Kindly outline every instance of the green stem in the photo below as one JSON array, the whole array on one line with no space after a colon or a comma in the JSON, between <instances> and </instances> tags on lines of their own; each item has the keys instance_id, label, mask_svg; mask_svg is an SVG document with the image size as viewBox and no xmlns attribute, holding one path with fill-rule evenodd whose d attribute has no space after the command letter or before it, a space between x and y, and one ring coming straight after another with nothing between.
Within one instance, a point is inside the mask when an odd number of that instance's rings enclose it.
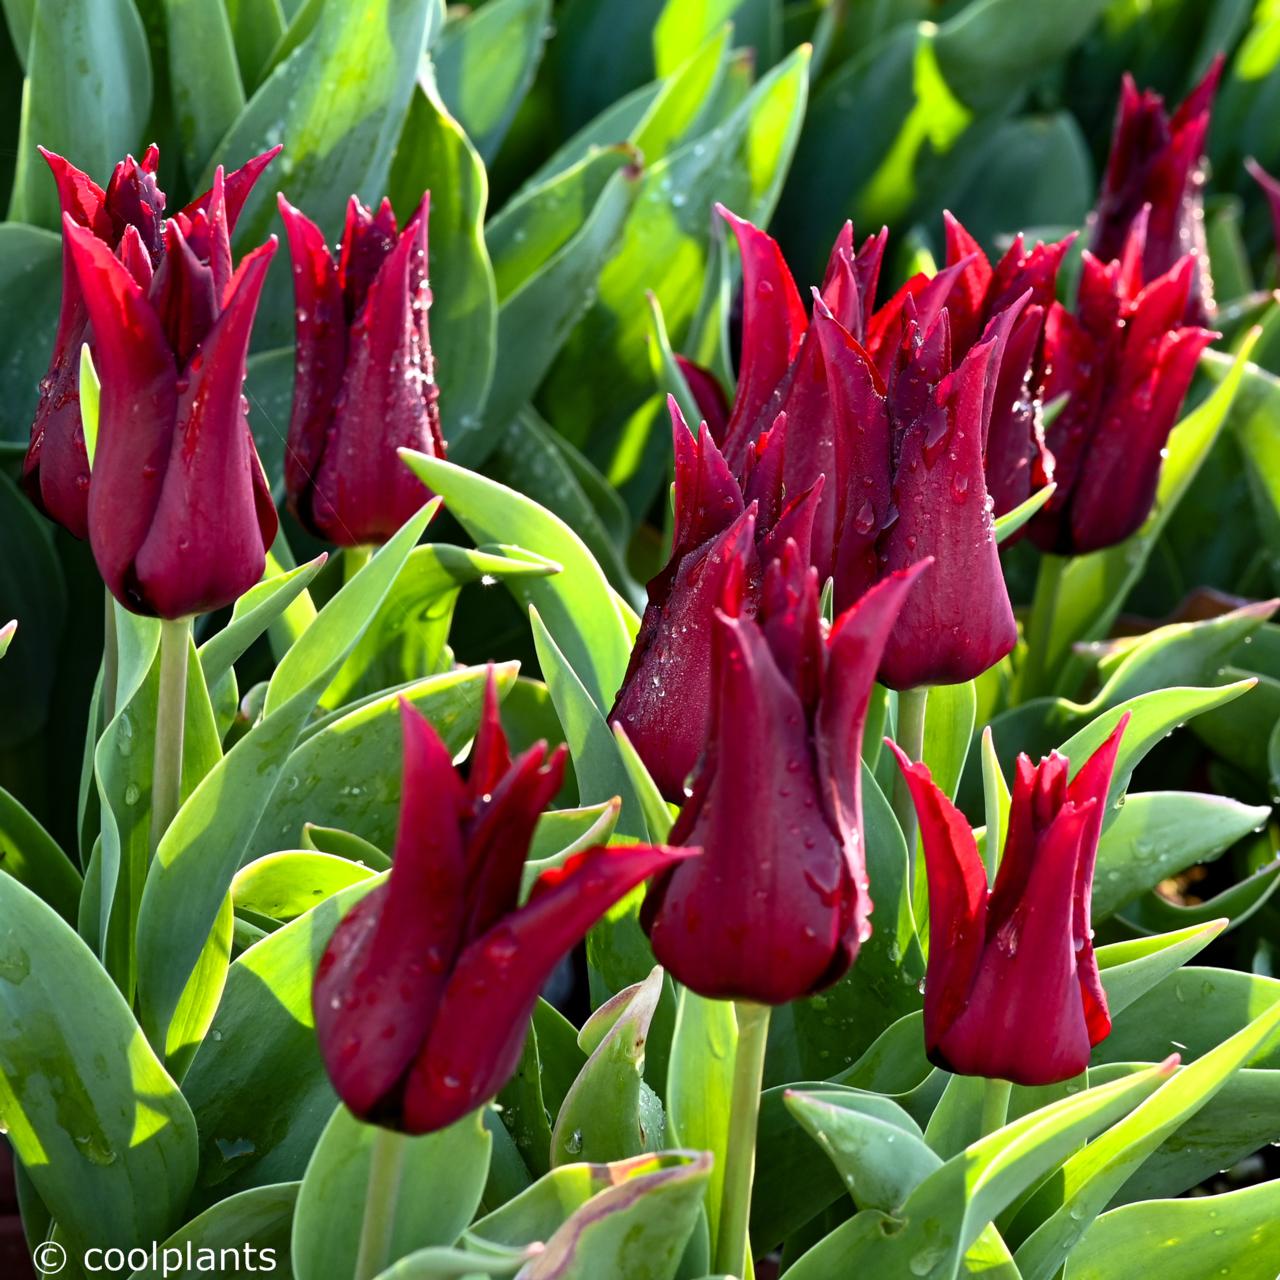
<instances>
[{"instance_id":1,"label":"green stem","mask_svg":"<svg viewBox=\"0 0 1280 1280\"><path fill-rule=\"evenodd\" d=\"M895 738L900 749L913 761L922 760L923 752L928 688L901 690L898 695L898 712ZM917 816L905 776L898 770L895 778L892 805L906 842L909 880L913 883L917 826Z\"/></svg>"},{"instance_id":2,"label":"green stem","mask_svg":"<svg viewBox=\"0 0 1280 1280\"><path fill-rule=\"evenodd\" d=\"M366 1198L354 1276L354 1280L371 1280L389 1266L396 1218L396 1212L406 1150L406 1139L402 1134L379 1127L374 1134Z\"/></svg>"},{"instance_id":3,"label":"green stem","mask_svg":"<svg viewBox=\"0 0 1280 1280\"><path fill-rule=\"evenodd\" d=\"M1068 558L1046 553L1041 556L1034 594L1026 632L1027 648L1018 684L1019 702L1025 702L1048 691L1046 685L1052 656L1049 651L1058 615L1063 578Z\"/></svg>"},{"instance_id":4,"label":"green stem","mask_svg":"<svg viewBox=\"0 0 1280 1280\"><path fill-rule=\"evenodd\" d=\"M745 1277L749 1249L748 1236L759 1108L770 1015L770 1007L739 1000L735 1005L738 1027L738 1040L735 1054L730 1116L715 1270L721 1274Z\"/></svg>"},{"instance_id":5,"label":"green stem","mask_svg":"<svg viewBox=\"0 0 1280 1280\"><path fill-rule=\"evenodd\" d=\"M373 545L363 544L355 546L346 547L343 552L343 578L344 584L352 579L371 559L374 549Z\"/></svg>"},{"instance_id":6,"label":"green stem","mask_svg":"<svg viewBox=\"0 0 1280 1280\"><path fill-rule=\"evenodd\" d=\"M153 854L180 806L190 619L162 620L160 646L160 680L157 705L151 804L151 847Z\"/></svg>"},{"instance_id":7,"label":"green stem","mask_svg":"<svg viewBox=\"0 0 1280 1280\"><path fill-rule=\"evenodd\" d=\"M987 1078L985 1082L980 1123L981 1127L981 1136L985 1136L1003 1127L1006 1123L1012 1086L1011 1082L1001 1079Z\"/></svg>"},{"instance_id":8,"label":"green stem","mask_svg":"<svg viewBox=\"0 0 1280 1280\"><path fill-rule=\"evenodd\" d=\"M104 588L104 631L103 640L102 679L100 700L103 728L114 719L118 670L118 639L116 627L115 602L111 592Z\"/></svg>"}]
</instances>

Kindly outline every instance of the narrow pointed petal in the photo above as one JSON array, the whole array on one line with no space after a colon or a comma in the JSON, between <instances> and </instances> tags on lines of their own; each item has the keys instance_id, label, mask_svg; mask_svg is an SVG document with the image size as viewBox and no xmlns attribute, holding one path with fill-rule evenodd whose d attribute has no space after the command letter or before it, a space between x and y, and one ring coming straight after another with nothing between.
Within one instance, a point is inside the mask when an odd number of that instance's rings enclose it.
<instances>
[{"instance_id":1,"label":"narrow pointed petal","mask_svg":"<svg viewBox=\"0 0 1280 1280\"><path fill-rule=\"evenodd\" d=\"M199 255L185 237L176 219L167 223L165 239L166 250L149 290L152 305L164 328L168 343L178 363L185 364L213 329L221 310L222 301L212 269Z\"/></svg>"},{"instance_id":2,"label":"narrow pointed petal","mask_svg":"<svg viewBox=\"0 0 1280 1280\"><path fill-rule=\"evenodd\" d=\"M1000 517L1030 497L1037 474L1044 469L1045 446L1040 421L1039 389L1036 385L1036 363L1043 329L1044 311L1040 306L1028 306L1018 318L1001 361L987 434L984 467L988 491L993 501L993 516Z\"/></svg>"},{"instance_id":3,"label":"narrow pointed petal","mask_svg":"<svg viewBox=\"0 0 1280 1280\"><path fill-rule=\"evenodd\" d=\"M945 301L950 316L954 346L957 352L964 353L979 338L988 314L988 295L993 277L992 267L980 245L949 211L943 211L946 243L947 265L963 265Z\"/></svg>"},{"instance_id":4,"label":"narrow pointed petal","mask_svg":"<svg viewBox=\"0 0 1280 1280\"><path fill-rule=\"evenodd\" d=\"M595 848L575 857L556 873L543 874L526 905L471 944L461 954L426 1043L411 1069L404 1088L404 1122L410 1132L430 1132L452 1123L498 1092L516 1069L536 999L555 966L605 911L647 878L697 851L649 845L610 849Z\"/></svg>"},{"instance_id":5,"label":"narrow pointed petal","mask_svg":"<svg viewBox=\"0 0 1280 1280\"><path fill-rule=\"evenodd\" d=\"M741 516L745 506L741 490L707 427L701 426L695 437L690 431L673 397L668 397L668 408L671 416L675 465L674 527L672 561L693 550L721 532Z\"/></svg>"},{"instance_id":6,"label":"narrow pointed petal","mask_svg":"<svg viewBox=\"0 0 1280 1280\"><path fill-rule=\"evenodd\" d=\"M711 370L692 361L680 354L676 354L675 360L693 397L699 413L708 426L717 444L723 445L730 409L725 392L719 380Z\"/></svg>"},{"instance_id":7,"label":"narrow pointed petal","mask_svg":"<svg viewBox=\"0 0 1280 1280\"><path fill-rule=\"evenodd\" d=\"M511 766L511 757L507 738L501 723L497 684L492 664L487 671L481 716L470 754L467 785L468 795L472 803L491 793Z\"/></svg>"},{"instance_id":8,"label":"narrow pointed petal","mask_svg":"<svg viewBox=\"0 0 1280 1280\"><path fill-rule=\"evenodd\" d=\"M389 202L385 198L376 212L367 208L353 194L348 203L338 266L339 276L342 283L349 318L354 318L364 301L374 278L397 244L397 224Z\"/></svg>"},{"instance_id":9,"label":"narrow pointed petal","mask_svg":"<svg viewBox=\"0 0 1280 1280\"><path fill-rule=\"evenodd\" d=\"M225 175L223 184L226 222L229 230L233 230L253 187L271 162L283 149L283 144L279 144L251 159L239 168ZM212 188L195 199L181 211L191 218L201 210L207 212L212 195Z\"/></svg>"}]
</instances>

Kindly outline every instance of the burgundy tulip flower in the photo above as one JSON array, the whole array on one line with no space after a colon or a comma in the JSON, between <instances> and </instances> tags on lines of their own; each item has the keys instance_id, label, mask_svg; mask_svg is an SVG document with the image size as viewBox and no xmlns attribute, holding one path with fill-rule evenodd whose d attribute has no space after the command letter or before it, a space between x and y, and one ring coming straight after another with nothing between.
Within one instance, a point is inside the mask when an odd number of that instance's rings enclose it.
<instances>
[{"instance_id":1,"label":"burgundy tulip flower","mask_svg":"<svg viewBox=\"0 0 1280 1280\"><path fill-rule=\"evenodd\" d=\"M176 619L229 605L261 577L277 525L276 513L249 428L242 390L252 323L276 241L250 252L233 275L225 190L219 169L209 200L165 222L165 250L156 269L141 235L132 224L124 229L117 255L105 241L64 214L64 237L94 336L96 362L102 381L99 433L88 505L89 540L105 584L132 611Z\"/></svg>"},{"instance_id":2,"label":"burgundy tulip flower","mask_svg":"<svg viewBox=\"0 0 1280 1280\"><path fill-rule=\"evenodd\" d=\"M1167 274L1185 255L1192 254L1194 263L1184 318L1188 324L1202 324L1215 310L1204 222L1205 148L1213 104L1224 61L1219 54L1204 77L1170 119L1161 96L1151 91L1139 91L1130 75L1125 76L1105 175L1091 222L1091 251L1104 262L1123 256L1136 220L1148 205L1150 212L1141 265L1140 283L1147 284Z\"/></svg>"},{"instance_id":3,"label":"burgundy tulip flower","mask_svg":"<svg viewBox=\"0 0 1280 1280\"><path fill-rule=\"evenodd\" d=\"M523 867L538 816L562 783L564 748L549 755L541 742L512 762L498 716L492 677L466 781L455 771L449 750L426 720L403 700L404 767L400 819L392 871L340 923L320 960L313 988L313 1008L322 1055L337 1093L356 1116L417 1135L446 1127L495 1096L515 1072L537 996L555 966L609 907L648 877L689 854L690 850L644 846L589 849L539 877L523 906L519 901Z\"/></svg>"},{"instance_id":4,"label":"burgundy tulip flower","mask_svg":"<svg viewBox=\"0 0 1280 1280\"><path fill-rule=\"evenodd\" d=\"M675 979L704 996L778 1005L813 993L843 977L870 931L870 909L863 843L860 778L863 725L877 666L899 609L923 566L895 575L874 587L828 630L820 615L818 578L794 542L767 569L757 618L718 610L712 623L710 727L691 793L670 836L673 842L701 846L702 856L663 871L652 887L640 914L657 957ZM729 588L725 603L733 610L738 595ZM740 556L732 573L749 572Z\"/></svg>"},{"instance_id":5,"label":"burgundy tulip flower","mask_svg":"<svg viewBox=\"0 0 1280 1280\"><path fill-rule=\"evenodd\" d=\"M40 394L22 474L25 489L42 511L80 539L88 537L88 499L90 470L80 412L79 371L81 346L92 338L85 301L67 242L64 236L62 292L59 320L49 368L40 385ZM53 172L62 211L77 226L87 229L113 252L120 250L127 230L131 228L129 253L146 256L152 269L157 268L165 252L165 196L155 181L160 152L153 144L139 162L129 155L117 165L105 191L86 174L58 155L39 149ZM281 148L277 147L253 159L225 178L223 199L228 232L232 229L253 185ZM212 199L209 191L181 213L188 218Z\"/></svg>"},{"instance_id":6,"label":"burgundy tulip flower","mask_svg":"<svg viewBox=\"0 0 1280 1280\"><path fill-rule=\"evenodd\" d=\"M1280 254L1280 180L1266 171L1256 159L1248 158L1245 162L1245 167L1261 188L1268 201L1272 220L1277 253Z\"/></svg>"},{"instance_id":7,"label":"burgundy tulip flower","mask_svg":"<svg viewBox=\"0 0 1280 1280\"><path fill-rule=\"evenodd\" d=\"M1086 251L1074 314L1056 305L1046 319L1046 398L1069 393L1064 407L1045 434L1055 461L1056 493L1028 525L1029 536L1042 550L1063 555L1092 552L1123 541L1141 526L1153 505L1164 449L1204 349L1217 334L1182 323L1195 274L1195 261L1189 254L1151 283L1142 285L1144 219L1137 220L1123 259L1105 263Z\"/></svg>"},{"instance_id":8,"label":"burgundy tulip flower","mask_svg":"<svg viewBox=\"0 0 1280 1280\"><path fill-rule=\"evenodd\" d=\"M675 523L673 549L668 565L648 584L648 602L624 680L609 717L623 727L664 795L673 800L683 798L685 783L703 748L710 712L710 636L714 611L721 601L729 568L742 560L746 570L737 580L744 612L753 613L764 566L788 539L795 539L807 557L814 510L820 493L820 483L784 505L782 481L787 425L783 417L748 451L741 481L730 470L704 422L694 439L673 398L669 398L675 456Z\"/></svg>"},{"instance_id":9,"label":"burgundy tulip flower","mask_svg":"<svg viewBox=\"0 0 1280 1280\"><path fill-rule=\"evenodd\" d=\"M319 228L281 196L279 202L292 255L296 308L297 356L285 475L290 510L315 535L343 546L381 544L431 498L427 489L396 457L399 447L441 457L445 456L427 314L431 301L427 275L429 192L401 232L387 200L373 213L352 196L336 264Z\"/></svg>"},{"instance_id":10,"label":"burgundy tulip flower","mask_svg":"<svg viewBox=\"0 0 1280 1280\"><path fill-rule=\"evenodd\" d=\"M1003 857L990 894L983 863L967 820L932 780L927 766L912 762L891 742L907 780L919 818L928 880L930 939L924 1002L925 1043L929 1060L949 1071L1036 1086L1076 1077L1088 1065L1091 1049L1110 1033L1111 1023L1091 940L1090 899L1098 843L1120 741L1127 717L1071 778L1069 761L1055 752L1035 767L1025 755L1018 757Z\"/></svg>"}]
</instances>

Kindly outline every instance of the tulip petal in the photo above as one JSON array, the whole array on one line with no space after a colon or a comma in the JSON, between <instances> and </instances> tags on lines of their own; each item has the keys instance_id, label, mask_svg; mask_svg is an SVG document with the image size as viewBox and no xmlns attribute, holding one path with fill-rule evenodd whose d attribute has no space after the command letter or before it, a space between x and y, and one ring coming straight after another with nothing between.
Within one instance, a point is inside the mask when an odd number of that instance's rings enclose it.
<instances>
[{"instance_id":1,"label":"tulip petal","mask_svg":"<svg viewBox=\"0 0 1280 1280\"><path fill-rule=\"evenodd\" d=\"M691 433L674 398L668 396L668 407L672 422L675 480L673 548L669 564L649 585L650 600L663 597L676 570L677 561L722 532L741 516L745 506L741 490L707 427L702 425L695 436Z\"/></svg>"},{"instance_id":2,"label":"tulip petal","mask_svg":"<svg viewBox=\"0 0 1280 1280\"><path fill-rule=\"evenodd\" d=\"M425 1132L445 1127L497 1093L516 1070L537 996L558 962L611 906L651 875L698 851L644 845L610 849L596 847L572 858L563 867L540 877L527 904L467 947L459 957L426 1044L407 1075L404 1098L404 1122L409 1132Z\"/></svg>"},{"instance_id":3,"label":"tulip petal","mask_svg":"<svg viewBox=\"0 0 1280 1280\"><path fill-rule=\"evenodd\" d=\"M217 320L222 306L220 293L211 267L203 261L184 235L176 219L168 222L165 235L165 252L150 288L151 303L164 328L167 341L179 364L184 366L197 348L207 339Z\"/></svg>"},{"instance_id":4,"label":"tulip petal","mask_svg":"<svg viewBox=\"0 0 1280 1280\"><path fill-rule=\"evenodd\" d=\"M271 161L283 150L283 144L278 144L264 153L252 158L239 168L225 175L223 183L226 223L229 230L234 229L245 204L254 186ZM212 194L212 188L187 205L181 212L190 218L203 209L207 213Z\"/></svg>"},{"instance_id":5,"label":"tulip petal","mask_svg":"<svg viewBox=\"0 0 1280 1280\"><path fill-rule=\"evenodd\" d=\"M728 401L720 381L711 370L694 362L683 355L675 354L675 361L691 393L700 416L707 424L717 444L723 444L730 411Z\"/></svg>"},{"instance_id":6,"label":"tulip petal","mask_svg":"<svg viewBox=\"0 0 1280 1280\"><path fill-rule=\"evenodd\" d=\"M492 792L509 769L512 761L508 741L501 723L497 685L493 668L491 664L487 671L481 716L469 757L467 783L468 797L473 804Z\"/></svg>"},{"instance_id":7,"label":"tulip petal","mask_svg":"<svg viewBox=\"0 0 1280 1280\"><path fill-rule=\"evenodd\" d=\"M376 212L367 208L353 194L348 203L338 266L338 273L345 299L348 319L352 319L358 312L376 275L397 244L397 224L389 199L384 198Z\"/></svg>"}]
</instances>

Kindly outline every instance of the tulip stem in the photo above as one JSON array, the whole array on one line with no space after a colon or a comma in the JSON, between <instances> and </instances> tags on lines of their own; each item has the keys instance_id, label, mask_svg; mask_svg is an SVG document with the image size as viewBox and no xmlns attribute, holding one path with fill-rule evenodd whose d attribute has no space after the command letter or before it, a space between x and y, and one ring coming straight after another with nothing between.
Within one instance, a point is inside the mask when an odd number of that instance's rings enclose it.
<instances>
[{"instance_id":1,"label":"tulip stem","mask_svg":"<svg viewBox=\"0 0 1280 1280\"><path fill-rule=\"evenodd\" d=\"M1011 1082L1001 1079L987 1078L984 1082L985 1086L983 1094L981 1117L981 1136L985 1137L1003 1127L1006 1123L1012 1086Z\"/></svg>"},{"instance_id":2,"label":"tulip stem","mask_svg":"<svg viewBox=\"0 0 1280 1280\"><path fill-rule=\"evenodd\" d=\"M898 712L895 739L900 749L914 762L923 759L923 752L928 691L926 687L899 691L898 697ZM908 862L908 883L914 883L917 824L917 815L906 778L900 771L896 771L892 805L906 843Z\"/></svg>"},{"instance_id":3,"label":"tulip stem","mask_svg":"<svg viewBox=\"0 0 1280 1280\"><path fill-rule=\"evenodd\" d=\"M371 1280L389 1266L396 1219L396 1212L407 1144L403 1134L377 1126L374 1133L365 1206L358 1249L354 1280Z\"/></svg>"},{"instance_id":4,"label":"tulip stem","mask_svg":"<svg viewBox=\"0 0 1280 1280\"><path fill-rule=\"evenodd\" d=\"M118 674L118 639L116 627L115 602L110 590L104 588L104 620L102 674L100 701L103 728L115 718L116 689Z\"/></svg>"},{"instance_id":5,"label":"tulip stem","mask_svg":"<svg viewBox=\"0 0 1280 1280\"><path fill-rule=\"evenodd\" d=\"M349 582L362 569L367 565L372 557L374 546L367 544L345 547L343 555L343 583Z\"/></svg>"},{"instance_id":6,"label":"tulip stem","mask_svg":"<svg viewBox=\"0 0 1280 1280\"><path fill-rule=\"evenodd\" d=\"M1047 553L1041 556L1033 599L1026 629L1026 651L1018 684L1019 700L1023 702L1047 692L1045 684L1052 657L1049 651L1058 617L1064 573L1069 560L1065 557Z\"/></svg>"},{"instance_id":7,"label":"tulip stem","mask_svg":"<svg viewBox=\"0 0 1280 1280\"><path fill-rule=\"evenodd\" d=\"M151 802L151 849L153 854L180 807L188 656L190 637L190 618L163 620L161 624L159 684L154 745L153 778Z\"/></svg>"},{"instance_id":8,"label":"tulip stem","mask_svg":"<svg viewBox=\"0 0 1280 1280\"><path fill-rule=\"evenodd\" d=\"M749 1254L748 1237L752 1188L754 1177L758 1116L770 1016L770 1007L737 1000L735 1007L738 1026L738 1038L735 1056L721 1213L716 1251L716 1272L744 1278Z\"/></svg>"}]
</instances>

